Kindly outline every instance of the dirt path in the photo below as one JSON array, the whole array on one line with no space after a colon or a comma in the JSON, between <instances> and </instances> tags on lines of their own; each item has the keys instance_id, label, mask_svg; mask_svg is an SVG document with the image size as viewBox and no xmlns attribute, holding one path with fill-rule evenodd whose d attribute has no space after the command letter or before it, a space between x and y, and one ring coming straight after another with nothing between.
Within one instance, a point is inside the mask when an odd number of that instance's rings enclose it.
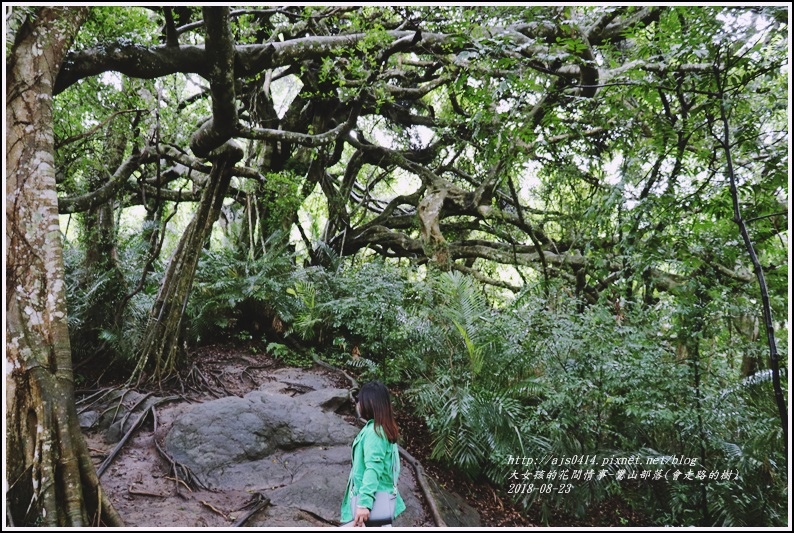
<instances>
[{"instance_id":1,"label":"dirt path","mask_svg":"<svg viewBox=\"0 0 794 533\"><path fill-rule=\"evenodd\" d=\"M101 482L127 527L230 527L245 519L244 526L323 527L337 526L337 522L304 509L264 506L255 513L257 503L261 503L261 495L242 490L201 488L177 478L174 470L157 445L164 450L164 439L174 421L198 404L226 396L243 396L274 379L273 374L284 373L278 361L259 355L209 346L198 354L195 368L176 390L158 391L153 396L171 399L155 406L155 417L148 410L144 423L132 433L109 464L105 464L108 457L119 444L118 440L124 433L111 429L90 428L84 431L95 464L104 470L101 475ZM318 367L303 372L334 382L335 387L348 388L350 383L343 375ZM130 391L121 402L131 411L142 398L146 400L146 391ZM429 514L420 510L415 525L434 526ZM403 468L404 475L409 476L413 486L417 486L411 468ZM421 506L421 494L410 494L415 506ZM302 392L286 386L282 393L293 395ZM136 415L134 409L124 431L128 432ZM116 416L116 427L125 414L122 408ZM96 412L84 407L84 413ZM352 415L344 418L353 423Z\"/></svg>"},{"instance_id":2,"label":"dirt path","mask_svg":"<svg viewBox=\"0 0 794 533\"><path fill-rule=\"evenodd\" d=\"M159 398L177 396L175 400L161 404L156 408L157 424L156 432L151 415L132 435L101 476L101 482L127 527L158 528L231 527L251 513L257 501L257 495L241 490L204 490L186 485L184 481L175 479L171 466L157 449L155 440L161 444L174 420L197 404L226 396L244 396L272 379L272 373L287 366L248 347L230 346L208 346L194 354L195 368L177 389L152 391ZM498 487L465 481L429 459L431 438L421 420L398 411L397 415L406 450L420 461L426 473L440 485L456 493L469 506L475 509L484 527L531 527L542 522L538 511L520 511ZM589 519L576 520L566 513L552 516L549 525L556 527L592 527L617 525L616 511L631 518L630 525L644 525L642 518L619 501L610 501L593 511ZM337 525L308 511L296 510L285 516L271 516L267 506L246 520L244 526L331 527ZM104 431L85 428L84 432L96 466L100 466L118 443L106 441ZM315 367L314 372L322 372L340 388L349 388L349 380L337 373ZM428 514L424 524L434 525ZM404 475L414 475L406 465Z\"/></svg>"},{"instance_id":3,"label":"dirt path","mask_svg":"<svg viewBox=\"0 0 794 533\"><path fill-rule=\"evenodd\" d=\"M110 494L113 504L128 527L229 527L246 512L246 504L250 503L252 495L241 491L211 491L188 487L184 482L175 480L170 464L156 448L154 422L150 416L125 444L100 479L103 489ZM256 357L243 353L234 353L218 348L207 348L198 354L193 384L184 383L178 392L181 399L166 403L156 408L158 442L162 445L162 439L175 419L195 404L213 399L219 395L243 395L267 381L267 373L279 367L276 361ZM83 431L95 463L99 467L118 443L108 441L104 430L91 429ZM157 391L160 397L174 396L174 391ZM208 383L198 383L204 378Z\"/></svg>"}]
</instances>

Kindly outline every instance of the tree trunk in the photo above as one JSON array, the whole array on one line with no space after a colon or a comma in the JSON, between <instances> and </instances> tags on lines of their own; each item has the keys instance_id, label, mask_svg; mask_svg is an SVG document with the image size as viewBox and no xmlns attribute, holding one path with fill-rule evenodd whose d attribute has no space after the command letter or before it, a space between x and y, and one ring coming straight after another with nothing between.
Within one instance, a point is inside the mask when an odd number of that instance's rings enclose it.
<instances>
[{"instance_id":1,"label":"tree trunk","mask_svg":"<svg viewBox=\"0 0 794 533\"><path fill-rule=\"evenodd\" d=\"M102 492L79 425L75 408L70 347L67 325L62 246L59 224L54 163L52 87L68 48L88 12L86 8L42 8L37 9L20 28L7 63L6 233L7 245L6 287L6 355L9 368L6 375L6 452L8 517L17 526L25 525L81 527L92 525L122 526L120 518Z\"/></svg>"},{"instance_id":2,"label":"tree trunk","mask_svg":"<svg viewBox=\"0 0 794 533\"><path fill-rule=\"evenodd\" d=\"M117 245L117 234L113 202L106 202L89 209L83 216L86 250L82 271L83 275L80 282L83 287L92 287L85 302L78 302L86 307L80 326L73 328L71 334L72 358L75 370L98 358L108 361L113 361L120 355L116 349L114 344L101 340L103 330L113 330L116 326L114 318L127 289L124 276L119 267ZM122 163L126 140L118 135L112 135L112 131L108 127L105 157L107 161L107 173L100 173L98 178L87 177L92 188L98 189L107 183L108 179Z\"/></svg>"},{"instance_id":3,"label":"tree trunk","mask_svg":"<svg viewBox=\"0 0 794 533\"><path fill-rule=\"evenodd\" d=\"M730 325L733 326L736 332L743 337L742 341L748 341L753 345L758 342L760 333L758 317L750 314L742 314L731 319ZM751 376L761 369L760 360L756 351L746 349L741 350L742 358L741 366L739 375L743 379Z\"/></svg>"},{"instance_id":4,"label":"tree trunk","mask_svg":"<svg viewBox=\"0 0 794 533\"><path fill-rule=\"evenodd\" d=\"M717 85L720 108L720 119L723 129L720 141L726 157L726 171L728 176L733 207L733 220L737 224L747 252L753 265L761 296L761 306L769 349L774 399L777 407L782 431L783 456L788 462L788 442L789 424L787 404L780 378L779 354L777 348L770 299L762 266L756 252L746 224L741 213L737 181L734 169L730 135L730 127L728 111L726 104L726 91L722 76L728 77L727 70L721 72L715 68L715 78Z\"/></svg>"},{"instance_id":5,"label":"tree trunk","mask_svg":"<svg viewBox=\"0 0 794 533\"><path fill-rule=\"evenodd\" d=\"M149 322L144 336L140 355L131 380L143 381L147 377L159 380L171 374L177 368L179 340L182 332L182 320L203 246L210 234L214 223L217 219L231 179L231 167L242 158L242 150L229 142L214 163L209 182L203 193L196 213L184 233L170 261L149 318Z\"/></svg>"}]
</instances>

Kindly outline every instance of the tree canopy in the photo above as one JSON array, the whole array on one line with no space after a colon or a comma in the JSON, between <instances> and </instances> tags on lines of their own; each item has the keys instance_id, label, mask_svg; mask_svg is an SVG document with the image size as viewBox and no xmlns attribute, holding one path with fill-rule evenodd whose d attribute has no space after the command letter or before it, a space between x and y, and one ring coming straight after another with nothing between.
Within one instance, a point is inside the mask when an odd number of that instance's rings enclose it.
<instances>
[{"instance_id":1,"label":"tree canopy","mask_svg":"<svg viewBox=\"0 0 794 533\"><path fill-rule=\"evenodd\" d=\"M730 25L731 9L700 8L687 12L654 8L562 6L422 9L293 7L264 9L207 8L95 10L79 48L70 54L54 86L64 118L58 125L59 156L63 159L60 213L80 212L116 197L125 205L195 199L210 169L202 159L232 138L246 149L228 195L236 201L228 210L245 212L244 197L261 197L262 190L279 197L276 203L259 200L271 225L300 224L295 213L307 197L319 190L326 215L322 228L304 228L312 263L322 262L317 243L345 257L364 250L460 270L515 292L530 278L579 280L578 291L592 302L607 288L645 286L650 298L654 290L669 291L689 276L675 252L649 245L669 228L696 221L728 196L714 138L713 68L725 67L740 52L748 69L760 53L779 70L786 56L774 57L774 29L753 26L780 24L760 8L740 15L758 22ZM782 212L785 201L785 106L768 103L770 95L755 104L759 124L749 137L770 136L762 161L746 162L760 168L773 193L749 218ZM705 245L702 250L680 250L687 262L707 263L714 274L745 283L753 277L730 256ZM109 160L80 157L92 143L109 139L103 132L124 136L123 160L111 168L100 168ZM729 90L741 93L770 82L753 72L736 73ZM637 248L656 252L635 269L622 258ZM768 219L770 236L785 228L777 218ZM506 265L511 277L491 275L495 265ZM218 21L219 28L204 27L203 19ZM91 178L103 180L102 187L87 186ZM111 34L88 35L91 27ZM724 39L716 45L707 36Z\"/></svg>"}]
</instances>

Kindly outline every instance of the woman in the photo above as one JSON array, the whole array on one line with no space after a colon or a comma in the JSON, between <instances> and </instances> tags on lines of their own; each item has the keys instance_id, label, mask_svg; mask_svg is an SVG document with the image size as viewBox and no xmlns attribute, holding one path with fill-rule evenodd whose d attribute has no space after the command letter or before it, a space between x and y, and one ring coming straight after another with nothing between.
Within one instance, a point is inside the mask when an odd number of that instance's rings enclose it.
<instances>
[{"instance_id":1,"label":"woman","mask_svg":"<svg viewBox=\"0 0 794 533\"><path fill-rule=\"evenodd\" d=\"M364 384L355 398L357 415L367 421L352 443L352 467L341 508L342 524L358 527L391 525L391 519L381 520L370 519L370 514L375 498L375 493L381 491L394 494L394 518L405 509L405 505L397 489L400 465L397 443L399 430L394 418L388 389L380 382L374 381Z\"/></svg>"}]
</instances>

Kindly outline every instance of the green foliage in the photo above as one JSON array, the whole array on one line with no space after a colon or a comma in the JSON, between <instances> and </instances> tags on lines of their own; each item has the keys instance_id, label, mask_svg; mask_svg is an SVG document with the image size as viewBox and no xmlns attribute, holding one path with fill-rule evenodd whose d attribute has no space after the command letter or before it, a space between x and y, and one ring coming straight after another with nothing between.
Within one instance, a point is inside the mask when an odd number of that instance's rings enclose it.
<instances>
[{"instance_id":1,"label":"green foliage","mask_svg":"<svg viewBox=\"0 0 794 533\"><path fill-rule=\"evenodd\" d=\"M410 341L402 325L403 321L410 320L412 302L417 298L411 285L407 283L397 269L381 260L365 262L359 266L341 266L337 271L314 269L305 271L307 282L311 283L316 295L313 306L307 305L304 297L303 315L298 315L296 321L322 325L324 353L331 357L339 353L339 344L329 344L327 339L337 336L345 339L345 348L351 351L353 346L358 346L362 360L345 358L345 362L355 366L361 365L367 372L363 377L375 377L389 382L399 378L403 368L402 357L410 348Z\"/></svg>"},{"instance_id":2,"label":"green foliage","mask_svg":"<svg viewBox=\"0 0 794 533\"><path fill-rule=\"evenodd\" d=\"M77 48L103 46L109 41L124 45L153 45L158 44L158 31L162 18L149 9L141 7L97 6L91 8L88 19L82 27L77 37Z\"/></svg>"},{"instance_id":3,"label":"green foliage","mask_svg":"<svg viewBox=\"0 0 794 533\"><path fill-rule=\"evenodd\" d=\"M430 315L432 334L420 333L423 339L435 338L435 342L424 348L429 352L425 356L433 361L409 391L409 398L426 421L433 437L432 458L460 470L472 478L477 478L486 473L497 477L501 473L494 470L499 461L511 453L525 450L521 429L528 414L527 405L515 391L532 392L532 382L525 379L522 362L514 366L514 379L502 380L505 360L500 356L502 340L482 293L471 279L456 273L442 273L432 281L434 300L431 304L435 311Z\"/></svg>"},{"instance_id":4,"label":"green foliage","mask_svg":"<svg viewBox=\"0 0 794 533\"><path fill-rule=\"evenodd\" d=\"M9 6L6 12L5 28L6 60L8 59L18 31L25 21L29 18L33 21L37 15L37 8L32 6Z\"/></svg>"},{"instance_id":5,"label":"green foliage","mask_svg":"<svg viewBox=\"0 0 794 533\"><path fill-rule=\"evenodd\" d=\"M480 388L466 380L457 381L449 374L442 373L435 381L412 388L410 397L420 414L424 416L434 441L431 458L452 467L473 478L477 478L492 461L495 453L503 457L509 448L504 446L506 440L511 444L517 440L522 411L519 401L509 397L508 391L494 391Z\"/></svg>"},{"instance_id":6,"label":"green foliage","mask_svg":"<svg viewBox=\"0 0 794 533\"><path fill-rule=\"evenodd\" d=\"M668 321L666 305L617 319L608 307L594 306L581 315L573 312L577 302L561 300L553 313L541 301L527 295L500 311L479 315L471 293L457 287L453 276L444 276L436 288L445 305L438 307L454 327L442 327L443 320L437 320L438 348L447 348L448 365L439 364L445 359L435 353L434 376L428 376L410 390L409 398L426 421L433 437L433 458L474 478L483 477L504 488L513 473L535 472L536 468L517 468L507 465L506 457L569 457L587 455L603 458L636 456L642 458L679 455L701 459L700 441L705 447L707 469L741 472L739 481L709 481L706 500L711 524L780 523L786 486L781 479L770 485L773 476L781 476L782 457L766 460L740 460L725 453L725 439L734 434L754 450L782 449L779 442L769 442L769 427L774 427L774 409L767 395L764 415L729 403L723 393L718 404L710 400L719 390L701 383L700 394L708 392L699 409L694 409L696 395L689 365L676 355L671 332L657 327ZM700 485L664 481L636 483L614 480L620 468L609 464L606 477L572 483L571 492L552 494L526 494L517 498L523 505L538 504L546 517L561 511L583 516L603 499L619 494L660 524L703 524L704 517L699 507ZM487 354L478 373L465 363L466 355L478 349ZM730 500L746 483L753 496ZM768 439L762 444L750 436L757 431ZM731 426L741 420L744 430L732 433ZM758 509L776 508L763 520ZM753 489L768 485L769 493ZM766 474L766 485L758 482Z\"/></svg>"},{"instance_id":7,"label":"green foliage","mask_svg":"<svg viewBox=\"0 0 794 533\"><path fill-rule=\"evenodd\" d=\"M194 287L186 311L187 320L186 338L189 342L198 343L220 336L232 334L242 327L241 321L270 320L276 315L291 321L294 307L292 299L288 293L292 278L294 263L283 241L277 233L267 240L264 253L252 258L248 253L224 248L216 251L205 251L199 262Z\"/></svg>"},{"instance_id":8,"label":"green foliage","mask_svg":"<svg viewBox=\"0 0 794 533\"><path fill-rule=\"evenodd\" d=\"M188 343L259 337L266 323L284 323L278 337L265 339L269 353L289 364L308 365L316 354L366 380L376 378L406 390L407 405L423 417L431 434L433 461L504 489L516 470L507 457L695 457L708 471L737 471L739 478L684 482L617 479L618 467L605 467L606 476L575 481L570 492L517 494L518 503L538 506L544 515L584 516L608 498L619 498L643 512L654 525L719 526L781 526L788 492L780 424L770 393L766 338L746 325L759 320L759 296L748 255L736 226L722 137L730 134L739 203L766 277L782 361L788 360L788 309L788 29L784 12L773 7L665 6L639 23L648 6L371 6L331 9L320 6L289 6L236 15L230 26L237 44L275 43L278 66L235 79L240 132L261 129L315 135L355 117L357 141L381 145L356 147L347 133L328 146L245 138L245 157L223 210L234 252L215 239L201 257L184 324ZM134 150L176 150L137 169L113 201L121 207L140 203L142 183L164 183L173 195L201 187L208 161L191 160L190 138L211 113L212 101L193 71L151 79L133 79L113 73L85 78L55 98L54 123L59 194L71 196L97 191ZM99 343L132 360L163 270L158 262L114 328L98 328L89 310L112 304L138 283L146 255L142 239L120 244L120 272L81 272L89 236L66 250L70 329L78 358L87 358ZM158 44L162 36L162 13L152 8L95 7L79 36L75 48L121 49ZM448 185L438 226L445 240L422 243L416 215L430 189ZM272 84L288 75L301 81L297 96L276 111ZM488 288L472 277L434 269L431 257L442 250L452 265L498 281ZM392 47L393 31L421 28L422 41ZM304 244L314 252L306 261L325 266L300 267L289 247ZM29 8L14 8L7 22L12 31ZM621 30L585 40L602 23ZM181 42L203 42L200 30L180 35ZM524 288L516 294L501 292L507 282ZM721 105L727 106L728 125L717 119ZM239 55L246 71L259 61ZM598 78L584 75L594 60ZM300 220L301 242L290 234Z\"/></svg>"},{"instance_id":9,"label":"green foliage","mask_svg":"<svg viewBox=\"0 0 794 533\"><path fill-rule=\"evenodd\" d=\"M287 365L302 368L309 368L315 363L311 355L297 352L282 344L273 342L268 344L266 348L267 352L274 357L282 361Z\"/></svg>"},{"instance_id":10,"label":"green foliage","mask_svg":"<svg viewBox=\"0 0 794 533\"><path fill-rule=\"evenodd\" d=\"M294 286L287 289L287 294L296 297L298 301L300 311L296 315L292 327L302 338L307 339L314 338L317 334L316 328L323 322L323 317L320 315L316 299L316 287L311 283L299 279Z\"/></svg>"},{"instance_id":11,"label":"green foliage","mask_svg":"<svg viewBox=\"0 0 794 533\"><path fill-rule=\"evenodd\" d=\"M131 368L135 364L140 342L145 330L158 285L162 275L162 265L155 261L141 289L128 299L128 294L139 285L142 269L148 253L147 244L138 236L122 239L117 243L118 261L89 271L85 266L85 252L81 243L74 243L67 240L64 247L64 261L70 341L75 365L79 367L81 362L92 362L98 355L107 360L102 370L116 372ZM114 320L118 316L118 323Z\"/></svg>"},{"instance_id":12,"label":"green foliage","mask_svg":"<svg viewBox=\"0 0 794 533\"><path fill-rule=\"evenodd\" d=\"M263 226L271 231L284 231L292 221L292 216L300 206L302 200L299 194L300 181L291 172L282 172L280 173L269 173L266 177L266 182L262 189L262 193L268 200L267 216Z\"/></svg>"}]
</instances>

